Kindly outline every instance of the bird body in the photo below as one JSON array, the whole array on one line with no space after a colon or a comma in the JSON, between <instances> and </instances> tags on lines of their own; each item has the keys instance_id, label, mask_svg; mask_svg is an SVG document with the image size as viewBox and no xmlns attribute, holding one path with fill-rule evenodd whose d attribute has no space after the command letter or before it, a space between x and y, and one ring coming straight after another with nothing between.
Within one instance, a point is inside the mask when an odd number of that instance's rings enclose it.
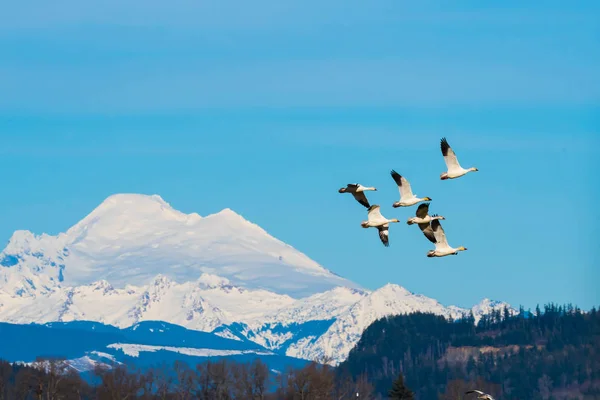
<instances>
[{"instance_id":1,"label":"bird body","mask_svg":"<svg viewBox=\"0 0 600 400\"><path fill-rule=\"evenodd\" d=\"M464 393L467 394L476 393L478 399L487 400L494 400L494 398L490 395L478 390L471 390Z\"/></svg>"},{"instance_id":2,"label":"bird body","mask_svg":"<svg viewBox=\"0 0 600 400\"><path fill-rule=\"evenodd\" d=\"M360 223L363 228L368 228L373 227L378 229L380 239L384 245L384 246L389 247L389 223L397 223L400 221L397 219L388 219L382 216L379 205L374 205L369 208L368 213L368 220Z\"/></svg>"},{"instance_id":3,"label":"bird body","mask_svg":"<svg viewBox=\"0 0 600 400\"><path fill-rule=\"evenodd\" d=\"M425 236L430 241L435 244L436 240L432 229L430 223L435 220L445 220L445 217L436 215L430 216L428 213L430 203L424 203L419 205L416 212L416 217L409 218L407 221L408 225L418 224L419 227Z\"/></svg>"},{"instance_id":4,"label":"bird body","mask_svg":"<svg viewBox=\"0 0 600 400\"><path fill-rule=\"evenodd\" d=\"M477 171L479 170L477 168L473 167L466 169L462 168L458 160L456 155L453 150L447 142L446 138L441 138L441 149L444 160L447 167L447 171L441 174L440 177L441 180L454 179L465 175L470 172Z\"/></svg>"},{"instance_id":5,"label":"bird body","mask_svg":"<svg viewBox=\"0 0 600 400\"><path fill-rule=\"evenodd\" d=\"M407 179L395 171L393 169L390 173L392 177L397 184L400 195L400 200L392 204L394 208L411 206L423 201L431 201L431 198L427 197L420 198L413 194L410 184Z\"/></svg>"},{"instance_id":6,"label":"bird body","mask_svg":"<svg viewBox=\"0 0 600 400\"><path fill-rule=\"evenodd\" d=\"M367 208L370 208L370 205L364 192L369 191L377 191L376 187L367 187L357 183L352 184L348 184L345 188L341 188L337 191L340 193L351 193L356 200L362 205Z\"/></svg>"},{"instance_id":7,"label":"bird body","mask_svg":"<svg viewBox=\"0 0 600 400\"><path fill-rule=\"evenodd\" d=\"M418 224L427 224L436 219L444 219L446 218L440 216L434 215L432 216L428 215L422 218L416 217L409 218L407 221L408 226L409 225Z\"/></svg>"},{"instance_id":8,"label":"bird body","mask_svg":"<svg viewBox=\"0 0 600 400\"><path fill-rule=\"evenodd\" d=\"M435 250L431 250L427 253L427 257L442 257L450 255L457 255L459 251L464 251L468 249L462 246L457 248L453 248L448 244L445 233L438 219L436 219L431 222L430 226L435 240Z\"/></svg>"}]
</instances>

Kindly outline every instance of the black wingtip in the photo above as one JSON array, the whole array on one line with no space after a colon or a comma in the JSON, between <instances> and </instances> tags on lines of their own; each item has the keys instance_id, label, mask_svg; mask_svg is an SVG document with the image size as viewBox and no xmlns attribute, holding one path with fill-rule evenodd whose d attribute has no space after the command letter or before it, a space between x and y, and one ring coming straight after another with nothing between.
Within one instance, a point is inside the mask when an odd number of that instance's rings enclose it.
<instances>
[{"instance_id":1,"label":"black wingtip","mask_svg":"<svg viewBox=\"0 0 600 400\"><path fill-rule=\"evenodd\" d=\"M440 142L441 148L441 149L443 156L446 156L449 148L450 147L445 137L443 138L442 138Z\"/></svg>"},{"instance_id":2,"label":"black wingtip","mask_svg":"<svg viewBox=\"0 0 600 400\"><path fill-rule=\"evenodd\" d=\"M401 186L402 184L402 175L401 175L397 172L395 170L391 170L390 174L398 186Z\"/></svg>"}]
</instances>

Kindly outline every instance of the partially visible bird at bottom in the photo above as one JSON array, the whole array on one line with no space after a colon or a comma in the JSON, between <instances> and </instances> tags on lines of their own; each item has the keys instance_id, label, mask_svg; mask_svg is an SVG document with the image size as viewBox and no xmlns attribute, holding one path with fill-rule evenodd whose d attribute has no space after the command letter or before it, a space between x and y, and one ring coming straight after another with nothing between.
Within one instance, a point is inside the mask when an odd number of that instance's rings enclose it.
<instances>
[{"instance_id":1,"label":"partially visible bird at bottom","mask_svg":"<svg viewBox=\"0 0 600 400\"><path fill-rule=\"evenodd\" d=\"M479 390L469 390L471 391L466 391L465 394L470 394L475 393L479 396L477 396L478 399L487 400L494 400L494 398L490 395L483 392Z\"/></svg>"}]
</instances>

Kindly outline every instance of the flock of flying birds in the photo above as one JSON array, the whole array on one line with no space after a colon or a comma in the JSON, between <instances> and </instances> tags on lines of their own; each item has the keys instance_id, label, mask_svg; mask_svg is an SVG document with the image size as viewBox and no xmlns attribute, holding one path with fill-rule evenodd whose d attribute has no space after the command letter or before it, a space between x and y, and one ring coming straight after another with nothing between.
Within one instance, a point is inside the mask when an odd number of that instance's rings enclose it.
<instances>
[{"instance_id":1,"label":"flock of flying birds","mask_svg":"<svg viewBox=\"0 0 600 400\"><path fill-rule=\"evenodd\" d=\"M420 198L413 193L410 184L406 178L392 169L391 175L398 187L400 194L400 200L392 204L394 208L411 206L421 203L416 211L416 216L407 220L408 225L417 224L426 238L435 245L435 249L428 252L426 257L443 257L449 255L456 255L460 251L468 250L464 247L452 248L448 243L443 229L439 221L446 218L435 214L429 215L429 203L422 203L433 200L428 197ZM385 246L389 246L389 223L399 223L399 219L388 219L382 216L379 205L370 205L365 193L367 191L376 191L376 187L367 187L357 183L349 184L344 188L339 189L339 193L351 193L358 202L368 209L368 220L361 223L362 228L378 228L380 239ZM441 151L448 170L440 175L440 180L454 179L465 175L470 172L479 170L474 167L465 169L460 166L456 155L445 138L441 138ZM469 390L464 394L476 394L478 399L485 400L495 400L492 396L479 390Z\"/></svg>"},{"instance_id":2,"label":"flock of flying birds","mask_svg":"<svg viewBox=\"0 0 600 400\"><path fill-rule=\"evenodd\" d=\"M409 207L421 203L416 211L416 217L408 218L407 225L417 224L427 239L435 245L435 249L428 252L426 257L442 257L456 254L467 249L461 246L454 248L449 245L440 221L446 218L435 214L429 215L429 203L422 203L433 200L428 197L420 198L413 193L409 181L404 177L392 169L391 175L398 187L400 194L400 200L392 204L394 208L403 207ZM389 223L399 223L399 219L386 219L381 213L379 205L370 205L365 192L378 190L374 187L367 187L360 184L348 184L345 188L339 189L339 193L350 193L362 205L368 209L368 220L361 223L362 228L377 228L380 239L385 246L389 247ZM479 169L473 167L466 169L462 168L455 153L445 138L441 138L441 151L448 170L440 175L440 180L455 179Z\"/></svg>"}]
</instances>

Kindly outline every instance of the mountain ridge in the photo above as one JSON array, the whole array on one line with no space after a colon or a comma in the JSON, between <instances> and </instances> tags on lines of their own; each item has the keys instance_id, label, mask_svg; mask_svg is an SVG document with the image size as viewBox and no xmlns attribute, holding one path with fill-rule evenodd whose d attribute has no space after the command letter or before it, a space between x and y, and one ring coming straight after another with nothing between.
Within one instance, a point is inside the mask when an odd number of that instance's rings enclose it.
<instances>
[{"instance_id":1,"label":"mountain ridge","mask_svg":"<svg viewBox=\"0 0 600 400\"><path fill-rule=\"evenodd\" d=\"M232 285L226 278L205 274L193 282L178 283L159 273L149 285L115 288L105 279L87 285L55 288L49 293L33 296L16 296L0 291L0 321L19 324L59 322L94 321L124 329L144 321L163 321L193 330L213 333L228 339L250 341L280 354L296 358L315 359L328 356L334 365L343 361L369 325L380 318L419 311L430 312L452 319L458 319L473 312L476 321L483 315L509 305L502 302L491 302L487 299L469 309L452 306L444 306L435 300L419 294L415 294L398 285L388 284L375 291L339 287L304 298L298 299L260 289L249 289Z\"/></svg>"}]
</instances>

